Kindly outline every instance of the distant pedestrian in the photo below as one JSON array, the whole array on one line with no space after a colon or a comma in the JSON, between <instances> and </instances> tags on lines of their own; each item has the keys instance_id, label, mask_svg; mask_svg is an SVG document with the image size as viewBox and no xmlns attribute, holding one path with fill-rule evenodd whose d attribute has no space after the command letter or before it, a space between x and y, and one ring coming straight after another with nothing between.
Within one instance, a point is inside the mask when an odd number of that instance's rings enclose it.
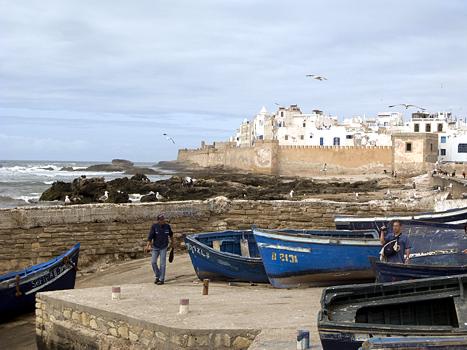
<instances>
[{"instance_id":1,"label":"distant pedestrian","mask_svg":"<svg viewBox=\"0 0 467 350\"><path fill-rule=\"evenodd\" d=\"M466 173L467 172L463 171L462 175L465 180L466 177Z\"/></svg>"},{"instance_id":2,"label":"distant pedestrian","mask_svg":"<svg viewBox=\"0 0 467 350\"><path fill-rule=\"evenodd\" d=\"M451 175L452 177L456 177L456 171L454 170Z\"/></svg>"},{"instance_id":3,"label":"distant pedestrian","mask_svg":"<svg viewBox=\"0 0 467 350\"><path fill-rule=\"evenodd\" d=\"M411 245L409 240L407 236L402 233L402 226L400 220L394 220L393 223L393 232L388 233L385 227L382 228L380 234L380 241L383 246L383 248L381 252L383 257L387 262L398 263L409 263Z\"/></svg>"},{"instance_id":4,"label":"distant pedestrian","mask_svg":"<svg viewBox=\"0 0 467 350\"><path fill-rule=\"evenodd\" d=\"M166 259L168 247L173 245L173 233L170 225L166 223L165 218L163 214L159 214L157 217L157 223L153 224L148 235L146 249L144 249L148 252L152 250L152 256L151 263L155 277L155 284L161 285L164 284L166 268ZM160 267L157 262L158 258L160 258Z\"/></svg>"}]
</instances>

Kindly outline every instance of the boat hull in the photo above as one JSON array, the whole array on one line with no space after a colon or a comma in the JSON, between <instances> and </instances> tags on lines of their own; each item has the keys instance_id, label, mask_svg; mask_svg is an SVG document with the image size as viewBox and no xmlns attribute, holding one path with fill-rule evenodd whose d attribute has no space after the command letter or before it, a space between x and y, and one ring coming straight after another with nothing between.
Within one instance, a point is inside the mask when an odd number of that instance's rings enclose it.
<instances>
[{"instance_id":1,"label":"boat hull","mask_svg":"<svg viewBox=\"0 0 467 350\"><path fill-rule=\"evenodd\" d=\"M409 216L374 217L370 217L362 218L350 216L336 216L335 221L336 229L356 230L373 229L377 229L384 225L387 226L389 222L396 219L408 223L412 221L420 221L432 223L441 223L452 224L461 226L467 224L467 207L463 208L453 209L441 212L423 213L417 215Z\"/></svg>"},{"instance_id":2,"label":"boat hull","mask_svg":"<svg viewBox=\"0 0 467 350\"><path fill-rule=\"evenodd\" d=\"M0 285L0 320L3 321L11 318L17 315L33 311L35 307L35 293L56 290L73 289L75 284L76 274L76 267L78 263L79 249L79 245L76 246L60 259L44 269L36 271L19 278L18 282L15 277L2 281Z\"/></svg>"},{"instance_id":3,"label":"boat hull","mask_svg":"<svg viewBox=\"0 0 467 350\"><path fill-rule=\"evenodd\" d=\"M467 266L453 266L431 265L426 264L422 265L402 264L382 262L377 259L370 259L374 271L378 282L393 282L414 279L437 277L466 274L467 272Z\"/></svg>"},{"instance_id":4,"label":"boat hull","mask_svg":"<svg viewBox=\"0 0 467 350\"><path fill-rule=\"evenodd\" d=\"M378 256L381 247L377 239L356 239L328 237L282 234L278 232L259 230L254 229L254 233L267 275L271 284L277 288L292 288L347 283L351 281L366 281L374 279L374 273L368 260L368 256Z\"/></svg>"},{"instance_id":5,"label":"boat hull","mask_svg":"<svg viewBox=\"0 0 467 350\"><path fill-rule=\"evenodd\" d=\"M224 281L232 281L258 283L268 283L268 279L262 262L260 257L247 257L218 251L198 241L195 236L186 236L185 243L191 259L195 271L199 279L206 279Z\"/></svg>"}]
</instances>

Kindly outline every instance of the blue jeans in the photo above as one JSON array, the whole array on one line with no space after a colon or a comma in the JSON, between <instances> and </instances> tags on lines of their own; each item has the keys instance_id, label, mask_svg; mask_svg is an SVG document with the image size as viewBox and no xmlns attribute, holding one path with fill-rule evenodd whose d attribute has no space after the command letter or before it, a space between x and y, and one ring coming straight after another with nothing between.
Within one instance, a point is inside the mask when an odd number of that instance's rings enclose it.
<instances>
[{"instance_id":1,"label":"blue jeans","mask_svg":"<svg viewBox=\"0 0 467 350\"><path fill-rule=\"evenodd\" d=\"M166 262L167 248L157 248L153 247L152 254L151 263L155 276L155 278L161 280L159 281L164 281L165 279ZM160 269L157 264L157 260L160 255Z\"/></svg>"}]
</instances>

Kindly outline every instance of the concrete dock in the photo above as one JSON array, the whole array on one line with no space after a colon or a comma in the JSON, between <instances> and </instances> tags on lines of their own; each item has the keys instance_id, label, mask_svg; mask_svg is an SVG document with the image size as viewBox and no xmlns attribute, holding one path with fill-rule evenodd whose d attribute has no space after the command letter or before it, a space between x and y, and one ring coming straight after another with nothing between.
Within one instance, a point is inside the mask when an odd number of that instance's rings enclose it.
<instances>
[{"instance_id":1,"label":"concrete dock","mask_svg":"<svg viewBox=\"0 0 467 350\"><path fill-rule=\"evenodd\" d=\"M142 349L154 348L165 349L296 349L296 331L301 328L310 330L314 350L319 348L319 339L316 327L316 320L319 309L320 288L285 290L274 289L268 285L210 283L208 296L202 295L202 283L197 281L188 258L185 254L176 258L178 266L169 264L169 277L166 285L158 286L146 281L151 279L149 263L146 258L147 265L135 265L136 262L129 262L131 269L124 265L91 276L102 280L113 283L105 286L44 293L39 296L37 305L36 330L42 345L50 349L73 345L82 346ZM117 282L128 282L121 284L121 300L111 300L111 285ZM190 312L186 315L179 315L179 300L188 297ZM131 274L136 281L142 270L146 271L143 283L129 284ZM81 279L80 284L102 285L95 281L91 283L88 276ZM179 275L173 275L176 270Z\"/></svg>"}]
</instances>

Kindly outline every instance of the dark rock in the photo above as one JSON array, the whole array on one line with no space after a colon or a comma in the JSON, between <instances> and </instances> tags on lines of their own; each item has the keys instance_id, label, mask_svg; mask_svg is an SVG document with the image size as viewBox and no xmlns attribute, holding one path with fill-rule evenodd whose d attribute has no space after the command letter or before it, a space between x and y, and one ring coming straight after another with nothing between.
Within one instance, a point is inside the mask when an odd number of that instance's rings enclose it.
<instances>
[{"instance_id":1,"label":"dark rock","mask_svg":"<svg viewBox=\"0 0 467 350\"><path fill-rule=\"evenodd\" d=\"M50 171L56 170L54 168L50 167L43 167L39 169Z\"/></svg>"},{"instance_id":2,"label":"dark rock","mask_svg":"<svg viewBox=\"0 0 467 350\"><path fill-rule=\"evenodd\" d=\"M45 201L64 200L66 195L71 195L72 193L72 184L61 181L57 181L52 184L50 188L43 192L39 200L41 201Z\"/></svg>"},{"instance_id":3,"label":"dark rock","mask_svg":"<svg viewBox=\"0 0 467 350\"><path fill-rule=\"evenodd\" d=\"M112 163L112 165L123 168L133 167L134 165L134 163L128 160L120 159L113 159L111 163Z\"/></svg>"},{"instance_id":4,"label":"dark rock","mask_svg":"<svg viewBox=\"0 0 467 350\"><path fill-rule=\"evenodd\" d=\"M149 178L143 173L136 173L135 175L130 178L130 180L135 181L139 181L143 182L148 183L150 182Z\"/></svg>"},{"instance_id":5,"label":"dark rock","mask_svg":"<svg viewBox=\"0 0 467 350\"><path fill-rule=\"evenodd\" d=\"M155 169L143 167L132 167L125 170L125 174L137 174L141 173L151 175L155 175L162 174L162 172L158 171L155 170Z\"/></svg>"},{"instance_id":6,"label":"dark rock","mask_svg":"<svg viewBox=\"0 0 467 350\"><path fill-rule=\"evenodd\" d=\"M128 203L130 202L128 193L123 192L119 191L113 191L113 190L109 192L109 196L107 202L112 203Z\"/></svg>"},{"instance_id":7,"label":"dark rock","mask_svg":"<svg viewBox=\"0 0 467 350\"><path fill-rule=\"evenodd\" d=\"M59 170L62 171L74 171L73 167L67 166L69 167L63 167Z\"/></svg>"},{"instance_id":8,"label":"dark rock","mask_svg":"<svg viewBox=\"0 0 467 350\"><path fill-rule=\"evenodd\" d=\"M154 194L148 194L150 195L145 195L141 197L140 202L156 202L157 200L156 195Z\"/></svg>"},{"instance_id":9,"label":"dark rock","mask_svg":"<svg viewBox=\"0 0 467 350\"><path fill-rule=\"evenodd\" d=\"M109 172L118 172L123 171L126 169L125 168L118 166L117 166L110 164L95 164L97 165L92 165L86 168L86 171L90 171Z\"/></svg>"}]
</instances>

